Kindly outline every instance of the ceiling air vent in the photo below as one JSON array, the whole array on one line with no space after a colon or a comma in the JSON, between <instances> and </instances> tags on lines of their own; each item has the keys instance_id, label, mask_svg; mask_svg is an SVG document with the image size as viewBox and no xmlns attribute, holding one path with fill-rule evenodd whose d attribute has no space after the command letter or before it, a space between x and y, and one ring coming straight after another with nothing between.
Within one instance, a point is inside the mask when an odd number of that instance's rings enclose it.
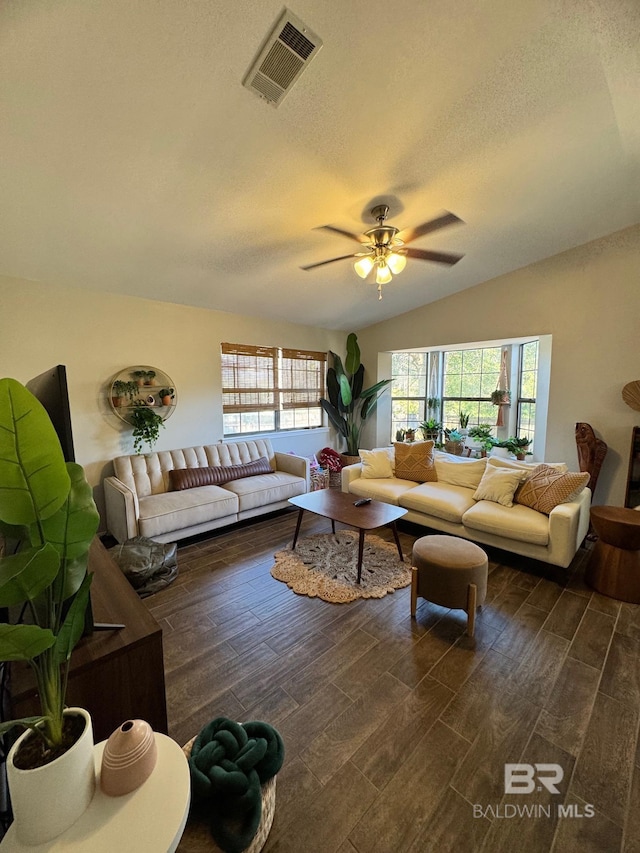
<instances>
[{"instance_id":1,"label":"ceiling air vent","mask_svg":"<svg viewBox=\"0 0 640 853\"><path fill-rule=\"evenodd\" d=\"M295 82L323 45L321 39L308 29L304 23L285 8L285 11L268 37L257 58L245 76L243 85L274 106L278 106L293 86Z\"/></svg>"}]
</instances>

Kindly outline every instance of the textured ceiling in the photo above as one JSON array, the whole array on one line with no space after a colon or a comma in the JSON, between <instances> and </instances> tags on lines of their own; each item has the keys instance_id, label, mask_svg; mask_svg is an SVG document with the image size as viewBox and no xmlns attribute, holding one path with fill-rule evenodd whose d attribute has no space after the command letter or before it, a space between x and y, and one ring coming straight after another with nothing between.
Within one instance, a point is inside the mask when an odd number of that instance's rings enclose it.
<instances>
[{"instance_id":1,"label":"textured ceiling","mask_svg":"<svg viewBox=\"0 0 640 853\"><path fill-rule=\"evenodd\" d=\"M640 221L640 4L635 0L410 0L394 4L372 0L292 0L292 9L325 43L281 105L276 110L242 87L242 78L283 8L265 0L95 0L4 0L0 8L0 274L342 329L361 328ZM412 260L378 300L375 284L358 279L349 260L305 272L299 266L349 253L358 247L339 235L312 229L327 223L358 233L373 225L368 212L375 199L390 203L390 223L404 229L451 209L467 223L420 238L412 246L466 254L454 268Z\"/></svg>"}]
</instances>

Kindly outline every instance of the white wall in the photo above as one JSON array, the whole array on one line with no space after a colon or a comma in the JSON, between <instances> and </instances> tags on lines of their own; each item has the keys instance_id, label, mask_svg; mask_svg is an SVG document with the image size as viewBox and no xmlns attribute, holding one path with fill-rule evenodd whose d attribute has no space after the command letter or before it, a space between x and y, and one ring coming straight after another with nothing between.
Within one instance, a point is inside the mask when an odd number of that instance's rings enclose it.
<instances>
[{"instance_id":1,"label":"white wall","mask_svg":"<svg viewBox=\"0 0 640 853\"><path fill-rule=\"evenodd\" d=\"M131 432L112 412L106 398L108 383L117 371L135 364L153 365L168 373L179 392L178 406L162 431L156 449L169 449L219 441L222 437L220 346L222 341L302 348L323 351L340 348L345 335L307 326L276 322L191 307L0 277L0 376L10 376L24 382L58 363L66 365L77 462L84 466L89 484L97 487L111 470L110 460L116 456L133 452ZM274 449L311 454L330 443L329 430L288 432L274 440ZM94 488L98 506L102 507L102 489Z\"/></svg>"},{"instance_id":2,"label":"white wall","mask_svg":"<svg viewBox=\"0 0 640 853\"><path fill-rule=\"evenodd\" d=\"M546 460L565 460L573 471L578 469L574 432L576 421L588 422L609 447L593 503L623 505L632 427L640 422L640 413L629 408L621 398L622 386L640 376L640 224L392 319L357 331L364 364L384 365L378 354L392 350L547 334L552 336L552 357L547 424Z\"/></svg>"}]
</instances>

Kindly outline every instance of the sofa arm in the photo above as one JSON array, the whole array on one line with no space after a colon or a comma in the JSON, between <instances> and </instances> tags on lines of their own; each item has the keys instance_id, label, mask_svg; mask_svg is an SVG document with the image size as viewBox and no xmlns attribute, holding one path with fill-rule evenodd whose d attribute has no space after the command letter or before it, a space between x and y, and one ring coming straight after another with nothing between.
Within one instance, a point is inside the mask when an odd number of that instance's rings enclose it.
<instances>
[{"instance_id":1,"label":"sofa arm","mask_svg":"<svg viewBox=\"0 0 640 853\"><path fill-rule=\"evenodd\" d=\"M586 487L578 496L575 501L560 504L553 509L549 515L549 551L553 554L555 563L567 568L588 532L590 519L590 513L591 491Z\"/></svg>"},{"instance_id":2,"label":"sofa arm","mask_svg":"<svg viewBox=\"0 0 640 853\"><path fill-rule=\"evenodd\" d=\"M358 463L343 467L341 473L341 490L344 492L349 493L350 489L350 483L361 477L362 463Z\"/></svg>"},{"instance_id":3,"label":"sofa arm","mask_svg":"<svg viewBox=\"0 0 640 853\"><path fill-rule=\"evenodd\" d=\"M113 475L104 479L104 491L108 532L116 538L118 542L122 544L129 539L139 535L138 525L139 509L137 495L121 481Z\"/></svg>"},{"instance_id":4,"label":"sofa arm","mask_svg":"<svg viewBox=\"0 0 640 853\"><path fill-rule=\"evenodd\" d=\"M309 492L311 488L310 473L310 463L307 458L291 454L275 451L274 458L276 466L276 470L282 471L305 479L306 485L306 492Z\"/></svg>"}]
</instances>

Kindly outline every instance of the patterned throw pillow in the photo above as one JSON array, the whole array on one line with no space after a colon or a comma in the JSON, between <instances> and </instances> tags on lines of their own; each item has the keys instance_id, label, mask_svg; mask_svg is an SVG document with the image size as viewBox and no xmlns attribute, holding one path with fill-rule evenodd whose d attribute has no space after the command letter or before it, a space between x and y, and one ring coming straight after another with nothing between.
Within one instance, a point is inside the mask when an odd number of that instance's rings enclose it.
<instances>
[{"instance_id":1,"label":"patterned throw pillow","mask_svg":"<svg viewBox=\"0 0 640 853\"><path fill-rule=\"evenodd\" d=\"M434 441L427 441L416 444L395 443L395 478L418 482L437 482L437 476L433 458Z\"/></svg>"},{"instance_id":2,"label":"patterned throw pillow","mask_svg":"<svg viewBox=\"0 0 640 853\"><path fill-rule=\"evenodd\" d=\"M526 506L548 515L557 505L574 500L586 486L589 480L589 474L568 472L561 473L556 469L541 463L532 473L519 488L516 492L514 499L516 503Z\"/></svg>"}]
</instances>

